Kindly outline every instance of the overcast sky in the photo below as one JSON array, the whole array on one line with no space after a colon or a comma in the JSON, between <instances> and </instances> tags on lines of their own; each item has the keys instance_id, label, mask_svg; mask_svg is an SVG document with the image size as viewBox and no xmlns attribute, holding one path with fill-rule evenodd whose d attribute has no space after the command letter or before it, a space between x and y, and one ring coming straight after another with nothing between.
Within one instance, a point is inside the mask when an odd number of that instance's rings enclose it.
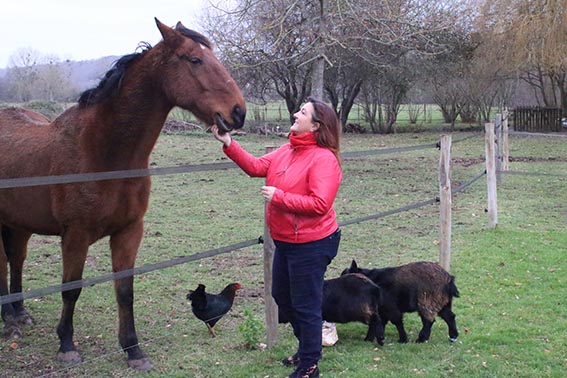
<instances>
[{"instance_id":1,"label":"overcast sky","mask_svg":"<svg viewBox=\"0 0 567 378\"><path fill-rule=\"evenodd\" d=\"M154 45L161 40L161 36L155 24L154 16L168 26L173 26L180 20L186 27L199 30L197 24L202 7L208 4L208 0L24 0L5 0L0 7L0 68L6 68L10 63L10 57L22 49L30 48L44 55L53 55L62 60L70 59L75 61L93 59L111 55L126 55L134 52L139 42L143 41Z\"/></svg>"}]
</instances>

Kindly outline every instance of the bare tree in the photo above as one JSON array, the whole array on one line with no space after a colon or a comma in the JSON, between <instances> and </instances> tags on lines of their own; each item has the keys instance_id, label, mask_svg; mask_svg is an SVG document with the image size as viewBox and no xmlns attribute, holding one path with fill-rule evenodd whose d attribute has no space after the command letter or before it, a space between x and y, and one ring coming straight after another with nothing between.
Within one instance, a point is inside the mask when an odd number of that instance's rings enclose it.
<instances>
[{"instance_id":1,"label":"bare tree","mask_svg":"<svg viewBox=\"0 0 567 378\"><path fill-rule=\"evenodd\" d=\"M317 55L316 44L316 33L312 19L320 17L319 2L308 2L267 0L262 1L238 0L236 8L212 12L207 17L207 30L220 49L225 62L237 72L236 76L241 82L250 83L250 87L256 91L248 94L263 100L272 90L285 100L290 116L298 110L311 91L311 77L313 66L312 62Z\"/></svg>"},{"instance_id":2,"label":"bare tree","mask_svg":"<svg viewBox=\"0 0 567 378\"><path fill-rule=\"evenodd\" d=\"M366 67L371 67L373 72L392 73L407 56L432 56L445 53L450 49L441 36L449 30L453 30L460 0L434 2L423 0L323 0L306 2L297 0L235 0L236 7L212 13L207 18L206 28L219 47L228 65L232 67L240 81L258 89L254 96L264 99L271 89L284 99L291 114L295 112L308 95L322 96L321 83L339 115L345 121L366 77L361 76ZM399 80L407 85L408 77ZM328 72L323 76L323 67ZM408 73L405 69L398 72Z\"/></svg>"},{"instance_id":3,"label":"bare tree","mask_svg":"<svg viewBox=\"0 0 567 378\"><path fill-rule=\"evenodd\" d=\"M363 83L367 74L364 68L364 65L360 65L358 61L353 59L349 51L338 46L334 46L329 52L333 59L332 63L327 67L324 83L324 90L340 120L344 128L347 124L348 116L358 96Z\"/></svg>"},{"instance_id":4,"label":"bare tree","mask_svg":"<svg viewBox=\"0 0 567 378\"><path fill-rule=\"evenodd\" d=\"M325 45L325 40L327 32L327 0L319 0L319 8L320 12L319 17L319 21L317 24L317 30L315 44L317 50L317 54L314 59L313 66L312 80L311 95L316 98L323 99L325 64L325 54L326 50Z\"/></svg>"},{"instance_id":5,"label":"bare tree","mask_svg":"<svg viewBox=\"0 0 567 378\"><path fill-rule=\"evenodd\" d=\"M45 55L35 50L28 48L22 48L12 55L10 59L10 66L7 71L4 83L7 89L3 97L8 101L23 102L27 102L31 100L68 101L74 92L67 73L59 60L56 56Z\"/></svg>"},{"instance_id":6,"label":"bare tree","mask_svg":"<svg viewBox=\"0 0 567 378\"><path fill-rule=\"evenodd\" d=\"M36 50L29 48L21 48L9 58L9 68L7 74L8 79L7 84L9 90L12 94L12 98L16 101L24 102L29 101L33 98L33 94L39 75L37 67L41 62L41 54Z\"/></svg>"},{"instance_id":7,"label":"bare tree","mask_svg":"<svg viewBox=\"0 0 567 378\"><path fill-rule=\"evenodd\" d=\"M507 63L509 69L517 72L520 77L531 85L537 90L539 99L547 106L554 106L561 107L567 114L567 53L565 49L567 42L567 3L563 0L478 0L481 5L481 13L479 17L478 27L485 37L485 41L498 47L501 58Z\"/></svg>"},{"instance_id":8,"label":"bare tree","mask_svg":"<svg viewBox=\"0 0 567 378\"><path fill-rule=\"evenodd\" d=\"M410 75L403 72L403 69L391 67L369 77L365 82L363 88L363 92L361 105L364 111L365 117L371 128L374 133L391 133L395 132L395 126L401 105L409 89L410 81Z\"/></svg>"}]
</instances>

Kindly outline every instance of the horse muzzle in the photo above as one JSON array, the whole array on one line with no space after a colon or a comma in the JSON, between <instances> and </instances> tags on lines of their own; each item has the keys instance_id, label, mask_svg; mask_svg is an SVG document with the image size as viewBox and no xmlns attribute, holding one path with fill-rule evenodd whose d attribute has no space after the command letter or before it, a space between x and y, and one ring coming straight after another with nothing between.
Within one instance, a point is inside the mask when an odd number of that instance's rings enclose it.
<instances>
[{"instance_id":1,"label":"horse muzzle","mask_svg":"<svg viewBox=\"0 0 567 378\"><path fill-rule=\"evenodd\" d=\"M246 111L237 105L232 109L231 115L233 122L231 123L227 122L224 118L220 113L216 113L214 119L215 123L219 128L219 132L224 133L229 132L235 129L243 128L246 114Z\"/></svg>"}]
</instances>

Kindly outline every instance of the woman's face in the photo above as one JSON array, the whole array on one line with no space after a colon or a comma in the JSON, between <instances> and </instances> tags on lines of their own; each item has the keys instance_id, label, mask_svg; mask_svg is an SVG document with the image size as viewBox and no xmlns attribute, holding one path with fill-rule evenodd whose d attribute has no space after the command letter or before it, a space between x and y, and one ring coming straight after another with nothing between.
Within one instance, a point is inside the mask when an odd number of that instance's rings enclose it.
<instances>
[{"instance_id":1,"label":"woman's face","mask_svg":"<svg viewBox=\"0 0 567 378\"><path fill-rule=\"evenodd\" d=\"M299 135L317 130L319 128L319 124L313 122L312 117L314 110L313 104L311 102L307 102L299 111L294 114L295 121L289 130L296 135Z\"/></svg>"}]
</instances>

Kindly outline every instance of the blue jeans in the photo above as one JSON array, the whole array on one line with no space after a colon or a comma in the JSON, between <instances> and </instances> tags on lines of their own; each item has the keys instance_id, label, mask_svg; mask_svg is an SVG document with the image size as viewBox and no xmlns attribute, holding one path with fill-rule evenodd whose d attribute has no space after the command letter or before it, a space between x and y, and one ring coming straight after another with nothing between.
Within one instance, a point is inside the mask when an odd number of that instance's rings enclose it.
<instances>
[{"instance_id":1,"label":"blue jeans","mask_svg":"<svg viewBox=\"0 0 567 378\"><path fill-rule=\"evenodd\" d=\"M277 304L281 313L290 321L294 334L299 341L298 356L300 360L299 369L307 368L316 363L320 360L322 351L322 296L324 276L328 265L337 254L342 231L338 230L327 237L316 241L305 243L290 243L273 240L276 247L273 264L272 296Z\"/></svg>"}]
</instances>

